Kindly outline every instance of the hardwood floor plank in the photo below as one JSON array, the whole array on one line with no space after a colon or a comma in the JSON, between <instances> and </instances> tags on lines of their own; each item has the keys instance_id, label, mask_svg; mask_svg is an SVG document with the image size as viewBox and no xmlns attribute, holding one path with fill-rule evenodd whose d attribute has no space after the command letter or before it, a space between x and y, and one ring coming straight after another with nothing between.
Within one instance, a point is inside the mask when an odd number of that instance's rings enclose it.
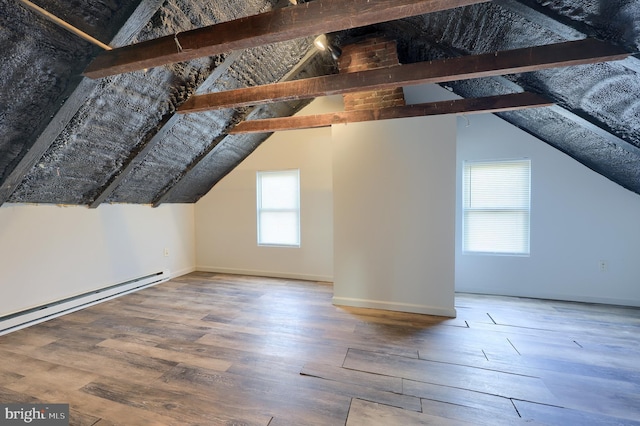
<instances>
[{"instance_id":1,"label":"hardwood floor plank","mask_svg":"<svg viewBox=\"0 0 640 426\"><path fill-rule=\"evenodd\" d=\"M59 385L69 389L78 389L93 380L98 376L95 372L90 372L38 359L25 354L13 353L0 349L0 357L2 361L0 364L0 370L7 372L13 372L21 378L28 376L39 376L41 381ZM3 381L2 384L8 384L18 380Z\"/></svg>"},{"instance_id":2,"label":"hardwood floor plank","mask_svg":"<svg viewBox=\"0 0 640 426\"><path fill-rule=\"evenodd\" d=\"M343 383L307 376L302 385L307 388L344 396L348 398L354 397L360 399L417 412L421 411L421 404L420 399L413 396L377 390L364 385L348 383Z\"/></svg>"},{"instance_id":3,"label":"hardwood floor plank","mask_svg":"<svg viewBox=\"0 0 640 426\"><path fill-rule=\"evenodd\" d=\"M549 389L558 397L559 405L567 408L571 408L585 412L605 414L611 416L638 420L637 411L640 407L640 383L634 382L607 379L554 372L555 373L542 375L543 380ZM593 392L592 389L606 389L606 392Z\"/></svg>"},{"instance_id":4,"label":"hardwood floor plank","mask_svg":"<svg viewBox=\"0 0 640 426\"><path fill-rule=\"evenodd\" d=\"M218 347L240 350L247 348L251 348L250 350L265 356L279 356L297 360L301 360L316 361L320 362L324 359L343 359L346 348L335 348L328 345L324 344L317 339L308 339L301 337L287 336L281 333L258 335L242 332L227 332L223 333L210 333L197 340L197 343Z\"/></svg>"},{"instance_id":5,"label":"hardwood floor plank","mask_svg":"<svg viewBox=\"0 0 640 426\"><path fill-rule=\"evenodd\" d=\"M0 402L69 402L72 425L174 425L247 424L279 425L410 424L552 424L636 424L640 414L640 309L531 299L461 294L455 295L458 318L452 320L415 314L332 306L332 286L326 283L208 273L194 273L4 336L0 336Z\"/></svg>"},{"instance_id":6,"label":"hardwood floor plank","mask_svg":"<svg viewBox=\"0 0 640 426\"><path fill-rule=\"evenodd\" d=\"M197 340L203 337L209 329L203 327L200 329L194 329L188 326L177 323L172 323L165 321L136 317L134 322L131 317L123 316L111 316L100 318L92 323L92 326L96 327L109 329L121 333L133 333L153 335L165 338L178 338L182 340L193 341Z\"/></svg>"},{"instance_id":7,"label":"hardwood floor plank","mask_svg":"<svg viewBox=\"0 0 640 426\"><path fill-rule=\"evenodd\" d=\"M32 327L33 328L19 330L4 336L0 340L0 348L11 346L19 346L26 349L40 347L56 341L59 338L50 334L45 328L41 327L36 328Z\"/></svg>"},{"instance_id":8,"label":"hardwood floor plank","mask_svg":"<svg viewBox=\"0 0 640 426\"><path fill-rule=\"evenodd\" d=\"M357 371L320 363L306 363L300 372L302 375L315 377L327 380L337 381L341 383L358 384L366 386L371 388L388 392L399 393L403 393L403 386L402 379L394 377L385 376Z\"/></svg>"},{"instance_id":9,"label":"hardwood floor plank","mask_svg":"<svg viewBox=\"0 0 640 426\"><path fill-rule=\"evenodd\" d=\"M270 416L260 415L249 407L233 412L222 408L219 400L212 398L206 393L196 395L170 389L155 383L151 385L138 385L124 384L120 381L103 378L89 384L82 388L82 392L107 400L139 409L147 410L166 418L171 418L184 424L197 424L206 418L210 424L266 425L271 420Z\"/></svg>"},{"instance_id":10,"label":"hardwood floor plank","mask_svg":"<svg viewBox=\"0 0 640 426\"><path fill-rule=\"evenodd\" d=\"M70 408L69 411L69 420L70 426L93 426L97 424L101 419L97 417L81 412L81 411Z\"/></svg>"},{"instance_id":11,"label":"hardwood floor plank","mask_svg":"<svg viewBox=\"0 0 640 426\"><path fill-rule=\"evenodd\" d=\"M11 383L20 379L24 376L17 373L13 371L0 371L0 383L3 384L7 384Z\"/></svg>"},{"instance_id":12,"label":"hardwood floor plank","mask_svg":"<svg viewBox=\"0 0 640 426\"><path fill-rule=\"evenodd\" d=\"M10 388L18 392L34 396L45 403L68 403L70 407L70 414L76 411L81 412L83 417L87 415L102 419L106 419L117 424L131 426L161 425L174 426L184 425L184 423L157 414L153 412L97 397L78 390L73 390L54 384L39 382L37 378L31 377L26 377L19 382L12 384ZM71 418L69 423L76 424L75 419Z\"/></svg>"},{"instance_id":13,"label":"hardwood floor plank","mask_svg":"<svg viewBox=\"0 0 640 426\"><path fill-rule=\"evenodd\" d=\"M146 357L184 364L205 368L210 370L223 371L228 370L232 363L228 361L224 360L185 353L178 351L172 351L156 347L136 343L126 342L115 339L108 339L101 342L98 346L118 350Z\"/></svg>"},{"instance_id":14,"label":"hardwood floor plank","mask_svg":"<svg viewBox=\"0 0 640 426\"><path fill-rule=\"evenodd\" d=\"M401 425L427 425L456 426L473 425L473 423L469 423L457 420L451 420L444 418L427 414L414 412L403 410L397 408L358 399L353 399L350 408L346 426L378 426Z\"/></svg>"},{"instance_id":15,"label":"hardwood floor plank","mask_svg":"<svg viewBox=\"0 0 640 426\"><path fill-rule=\"evenodd\" d=\"M640 426L640 421L633 419L618 418L595 413L593 413L552 406L537 404L524 401L513 401L523 420L541 422L539 423L554 425L582 425L605 426L618 426L622 425L631 426Z\"/></svg>"},{"instance_id":16,"label":"hardwood floor plank","mask_svg":"<svg viewBox=\"0 0 640 426\"><path fill-rule=\"evenodd\" d=\"M198 393L203 392L215 400L224 401L218 410L229 410L233 413L247 410L247 406L269 415L281 422L288 418L294 424L324 425L344 423L348 411L349 397L307 387L301 384L304 378L298 375L291 375L287 378L277 374L269 378L239 374L231 372L215 372L187 366L179 365L163 376L160 381L171 388L182 389L189 388Z\"/></svg>"},{"instance_id":17,"label":"hardwood floor plank","mask_svg":"<svg viewBox=\"0 0 640 426\"><path fill-rule=\"evenodd\" d=\"M509 418L515 419L519 417L510 399L498 396L446 386L415 381L413 380L403 379L403 393L409 395L413 395L420 398L424 401L429 400L445 403L453 405L478 409L482 409L490 415L494 414Z\"/></svg>"},{"instance_id":18,"label":"hardwood floor plank","mask_svg":"<svg viewBox=\"0 0 640 426\"><path fill-rule=\"evenodd\" d=\"M0 403L31 403L35 404L44 402L32 395L20 392L18 392L3 386L0 386ZM7 383L8 386L12 383Z\"/></svg>"},{"instance_id":19,"label":"hardwood floor plank","mask_svg":"<svg viewBox=\"0 0 640 426\"><path fill-rule=\"evenodd\" d=\"M465 422L479 426L509 426L519 424L525 424L530 425L535 423L531 421L525 421L518 416L511 413L500 413L490 412L480 408L464 406L425 399L422 404L422 412L437 417L459 422ZM512 406L512 412L515 413Z\"/></svg>"},{"instance_id":20,"label":"hardwood floor plank","mask_svg":"<svg viewBox=\"0 0 640 426\"><path fill-rule=\"evenodd\" d=\"M510 398L514 398L549 404L557 403L557 398L551 393L539 378L522 376L467 366L421 360L350 349L343 367L356 370L443 385Z\"/></svg>"},{"instance_id":21,"label":"hardwood floor plank","mask_svg":"<svg viewBox=\"0 0 640 426\"><path fill-rule=\"evenodd\" d=\"M48 363L90 373L98 371L108 371L110 375L126 380L133 380L145 382L158 378L166 371L173 367L177 363L147 358L137 355L105 348L97 348L91 351L77 350L67 345L56 342L30 352L29 355L33 360L44 361Z\"/></svg>"}]
</instances>

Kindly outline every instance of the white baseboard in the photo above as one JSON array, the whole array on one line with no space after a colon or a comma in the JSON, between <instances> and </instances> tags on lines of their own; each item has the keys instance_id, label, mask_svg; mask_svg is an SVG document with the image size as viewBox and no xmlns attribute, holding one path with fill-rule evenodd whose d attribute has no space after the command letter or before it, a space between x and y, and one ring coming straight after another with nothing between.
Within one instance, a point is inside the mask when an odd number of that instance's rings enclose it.
<instances>
[{"instance_id":1,"label":"white baseboard","mask_svg":"<svg viewBox=\"0 0 640 426\"><path fill-rule=\"evenodd\" d=\"M598 297L579 295L572 295L543 292L529 291L524 292L512 291L505 292L497 290L477 288L468 288L460 289L456 288L456 293L463 293L480 294L500 296L515 297L530 298L534 299L551 300L574 302L613 305L631 307L640 307L640 300L603 297Z\"/></svg>"},{"instance_id":2,"label":"white baseboard","mask_svg":"<svg viewBox=\"0 0 640 426\"><path fill-rule=\"evenodd\" d=\"M6 334L70 313L146 288L168 281L171 277L171 273L168 269L164 271L144 276L121 283L60 300L11 314L0 317L0 335Z\"/></svg>"},{"instance_id":3,"label":"white baseboard","mask_svg":"<svg viewBox=\"0 0 640 426\"><path fill-rule=\"evenodd\" d=\"M170 274L171 279L179 277L196 271L197 270L195 266L191 266L193 267L184 268L176 271L172 271Z\"/></svg>"},{"instance_id":4,"label":"white baseboard","mask_svg":"<svg viewBox=\"0 0 640 426\"><path fill-rule=\"evenodd\" d=\"M242 269L208 266L196 266L196 271L219 273L225 274L242 275L257 276L279 278L293 279L311 281L333 282L333 277L327 276L309 274L305 274L277 271L254 270L246 269Z\"/></svg>"},{"instance_id":5,"label":"white baseboard","mask_svg":"<svg viewBox=\"0 0 640 426\"><path fill-rule=\"evenodd\" d=\"M457 314L455 308L450 308L404 303L372 300L338 297L333 297L332 302L335 305L378 309L403 312L416 313L437 316L441 316L455 318Z\"/></svg>"}]
</instances>

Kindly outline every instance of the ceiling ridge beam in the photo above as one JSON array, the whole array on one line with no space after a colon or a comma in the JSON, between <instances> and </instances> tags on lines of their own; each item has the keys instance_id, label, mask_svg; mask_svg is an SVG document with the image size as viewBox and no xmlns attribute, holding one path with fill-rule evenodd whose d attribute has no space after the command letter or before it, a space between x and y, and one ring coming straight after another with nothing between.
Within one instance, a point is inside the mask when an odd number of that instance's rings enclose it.
<instances>
[{"instance_id":1,"label":"ceiling ridge beam","mask_svg":"<svg viewBox=\"0 0 640 426\"><path fill-rule=\"evenodd\" d=\"M97 78L219 54L234 50L251 48L292 39L355 28L383 22L486 2L487 0L315 0L310 2L266 12L180 33L138 43L104 52L95 58L84 71L84 75L91 78Z\"/></svg>"},{"instance_id":2,"label":"ceiling ridge beam","mask_svg":"<svg viewBox=\"0 0 640 426\"><path fill-rule=\"evenodd\" d=\"M540 95L529 92L521 92L511 94L474 98L469 98L375 109L346 111L322 114L297 116L245 121L237 125L230 133L234 134L247 133L273 132L277 131L326 127L336 124L341 124L402 118L452 114L459 114L463 115L472 114L502 112L537 107L546 107L554 104Z\"/></svg>"},{"instance_id":3,"label":"ceiling ridge beam","mask_svg":"<svg viewBox=\"0 0 640 426\"><path fill-rule=\"evenodd\" d=\"M494 3L548 29L558 35L568 40L576 40L591 37L597 38L601 35L599 31L589 25L584 23L577 25L572 21L548 10L540 11L522 0L493 0ZM640 59L630 55L628 58L620 61L620 64L637 73L640 73Z\"/></svg>"},{"instance_id":4,"label":"ceiling ridge beam","mask_svg":"<svg viewBox=\"0 0 640 426\"><path fill-rule=\"evenodd\" d=\"M429 83L440 83L459 80L535 71L545 69L625 59L629 54L623 48L593 39L581 40L461 57L401 65L391 67L284 82L195 96L191 97L178 109L177 113L187 113L292 100L296 100L331 95L367 91Z\"/></svg>"},{"instance_id":5,"label":"ceiling ridge beam","mask_svg":"<svg viewBox=\"0 0 640 426\"><path fill-rule=\"evenodd\" d=\"M8 200L29 172L33 168L46 152L79 110L97 85L96 81L85 78L73 77L69 83L66 90L59 98L57 102L60 106L26 153L6 175L0 185L0 207ZM116 46L122 45L131 41L140 31L162 4L163 0L143 0L112 39L110 44Z\"/></svg>"}]
</instances>

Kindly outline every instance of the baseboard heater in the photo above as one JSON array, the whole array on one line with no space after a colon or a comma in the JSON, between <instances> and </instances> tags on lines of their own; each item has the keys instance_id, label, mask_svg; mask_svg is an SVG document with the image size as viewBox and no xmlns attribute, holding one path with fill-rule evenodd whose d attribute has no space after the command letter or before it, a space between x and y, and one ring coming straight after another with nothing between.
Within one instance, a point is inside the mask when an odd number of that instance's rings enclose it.
<instances>
[{"instance_id":1,"label":"baseboard heater","mask_svg":"<svg viewBox=\"0 0 640 426\"><path fill-rule=\"evenodd\" d=\"M134 279L97 290L85 293L0 317L0 336L24 328L106 301L130 293L167 281L170 277L170 272L166 270Z\"/></svg>"}]
</instances>

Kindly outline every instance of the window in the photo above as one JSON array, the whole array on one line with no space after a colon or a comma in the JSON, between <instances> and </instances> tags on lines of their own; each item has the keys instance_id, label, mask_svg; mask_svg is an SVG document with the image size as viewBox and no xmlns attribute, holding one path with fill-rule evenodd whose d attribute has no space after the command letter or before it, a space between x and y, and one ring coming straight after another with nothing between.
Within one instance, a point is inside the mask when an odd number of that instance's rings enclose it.
<instances>
[{"instance_id":1,"label":"window","mask_svg":"<svg viewBox=\"0 0 640 426\"><path fill-rule=\"evenodd\" d=\"M530 160L512 160L510 161L480 162L464 161L463 192L463 252L525 255L529 255L530 191Z\"/></svg>"},{"instance_id":2,"label":"window","mask_svg":"<svg viewBox=\"0 0 640 426\"><path fill-rule=\"evenodd\" d=\"M266 171L257 173L257 211L258 245L300 246L300 209L299 170L288 170L284 171Z\"/></svg>"}]
</instances>

